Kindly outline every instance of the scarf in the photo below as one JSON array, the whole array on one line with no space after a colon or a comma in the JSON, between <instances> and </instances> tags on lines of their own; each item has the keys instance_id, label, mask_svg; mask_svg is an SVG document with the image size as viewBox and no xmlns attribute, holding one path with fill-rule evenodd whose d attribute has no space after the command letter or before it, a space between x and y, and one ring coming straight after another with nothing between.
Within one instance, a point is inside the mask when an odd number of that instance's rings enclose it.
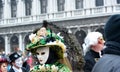
<instances>
[{"instance_id":1,"label":"scarf","mask_svg":"<svg viewBox=\"0 0 120 72\"><path fill-rule=\"evenodd\" d=\"M106 41L106 47L103 51L104 54L111 54L120 55L120 43L112 41L108 41L107 43Z\"/></svg>"}]
</instances>

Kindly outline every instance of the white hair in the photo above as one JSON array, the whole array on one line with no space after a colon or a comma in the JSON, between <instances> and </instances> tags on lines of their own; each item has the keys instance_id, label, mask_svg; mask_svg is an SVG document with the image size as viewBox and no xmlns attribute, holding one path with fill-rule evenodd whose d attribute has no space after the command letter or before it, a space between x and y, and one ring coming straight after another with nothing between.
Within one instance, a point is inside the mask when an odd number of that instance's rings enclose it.
<instances>
[{"instance_id":1,"label":"white hair","mask_svg":"<svg viewBox=\"0 0 120 72\"><path fill-rule=\"evenodd\" d=\"M83 46L83 50L84 56L88 50L89 50L91 45L96 45L98 42L98 38L103 36L102 35L100 32L91 32L89 33L88 33L84 40L84 44L81 46Z\"/></svg>"}]
</instances>

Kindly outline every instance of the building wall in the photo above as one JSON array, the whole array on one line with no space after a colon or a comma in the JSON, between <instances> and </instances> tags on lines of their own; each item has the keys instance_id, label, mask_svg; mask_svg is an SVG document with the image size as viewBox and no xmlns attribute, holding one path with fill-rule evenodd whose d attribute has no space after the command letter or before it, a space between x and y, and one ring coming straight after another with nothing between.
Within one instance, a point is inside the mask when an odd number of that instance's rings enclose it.
<instances>
[{"instance_id":1,"label":"building wall","mask_svg":"<svg viewBox=\"0 0 120 72\"><path fill-rule=\"evenodd\" d=\"M0 19L0 36L4 38L5 42L5 52L7 53L11 52L12 49L10 47L10 40L13 35L16 35L19 41L17 42L19 42L18 46L19 46L21 50L24 50L25 46L25 37L31 33L34 29L40 26L41 26L43 20L47 20L54 23L55 24L59 26L65 27L69 29L69 31L70 31L74 34L81 32L81 29L86 34L91 31L94 31L100 28L104 29L103 28L103 27L107 20L110 15L119 13L120 11L120 6L118 3L117 5L117 0L104 0L104 5L102 6L96 7L95 4L95 0L83 0L83 8L77 9L75 8L76 4L75 0L65 0L64 11L58 11L57 6L57 0L48 0L47 11L47 13L41 14L41 9L40 0L32 0L32 7L31 12L32 14L28 16L25 15L25 0L16 0L17 2L17 17L11 17L11 8L10 6L11 0L2 0L3 2L3 17L4 18ZM78 35L82 36L79 34L78 34ZM82 44L81 40L80 41ZM79 39L79 36L78 37Z\"/></svg>"}]
</instances>

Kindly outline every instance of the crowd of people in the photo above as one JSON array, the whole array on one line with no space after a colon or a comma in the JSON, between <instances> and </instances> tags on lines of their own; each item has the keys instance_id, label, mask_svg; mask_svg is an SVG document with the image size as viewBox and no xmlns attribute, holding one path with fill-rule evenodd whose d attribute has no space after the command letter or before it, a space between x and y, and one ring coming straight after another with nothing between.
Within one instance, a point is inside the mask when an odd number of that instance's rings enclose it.
<instances>
[{"instance_id":1,"label":"crowd of people","mask_svg":"<svg viewBox=\"0 0 120 72\"><path fill-rule=\"evenodd\" d=\"M8 54L1 53L0 56L0 72L29 72L32 65L31 61L32 63L32 57L31 59L32 55L30 55L30 52L26 52L29 54L25 55L24 54L21 50L20 52L20 49L17 47L16 47L14 52L11 52L13 53L6 55Z\"/></svg>"},{"instance_id":2,"label":"crowd of people","mask_svg":"<svg viewBox=\"0 0 120 72\"><path fill-rule=\"evenodd\" d=\"M0 72L74 72L68 59L67 60L67 55L66 51L67 51L65 43L64 45L64 41L63 37L58 34L54 33L48 26L47 28L47 22L43 22L43 26L42 26L39 28L34 30L33 33L30 34L29 38L31 42L26 46L26 48L27 54L25 54L21 51L20 51L18 47L16 49L15 47L15 52L14 52L9 55L1 54L0 57ZM83 68L84 72L120 72L120 50L120 28L120 14L116 14L118 15L113 15L110 17L105 25L104 31L105 39L103 39L103 34L99 32L89 32L85 38L82 46L83 48L83 55L85 62L85 64Z\"/></svg>"}]
</instances>

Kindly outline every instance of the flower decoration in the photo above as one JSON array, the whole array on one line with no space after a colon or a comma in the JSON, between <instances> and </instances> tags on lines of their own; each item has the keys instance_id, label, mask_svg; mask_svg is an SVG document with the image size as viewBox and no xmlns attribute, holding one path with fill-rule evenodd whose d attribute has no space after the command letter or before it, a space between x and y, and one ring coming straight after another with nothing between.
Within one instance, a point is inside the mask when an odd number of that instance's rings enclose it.
<instances>
[{"instance_id":1,"label":"flower decoration","mask_svg":"<svg viewBox=\"0 0 120 72\"><path fill-rule=\"evenodd\" d=\"M53 65L48 64L44 64L42 65L38 65L33 67L30 71L31 72L58 72L58 66L57 66L53 64Z\"/></svg>"}]
</instances>

